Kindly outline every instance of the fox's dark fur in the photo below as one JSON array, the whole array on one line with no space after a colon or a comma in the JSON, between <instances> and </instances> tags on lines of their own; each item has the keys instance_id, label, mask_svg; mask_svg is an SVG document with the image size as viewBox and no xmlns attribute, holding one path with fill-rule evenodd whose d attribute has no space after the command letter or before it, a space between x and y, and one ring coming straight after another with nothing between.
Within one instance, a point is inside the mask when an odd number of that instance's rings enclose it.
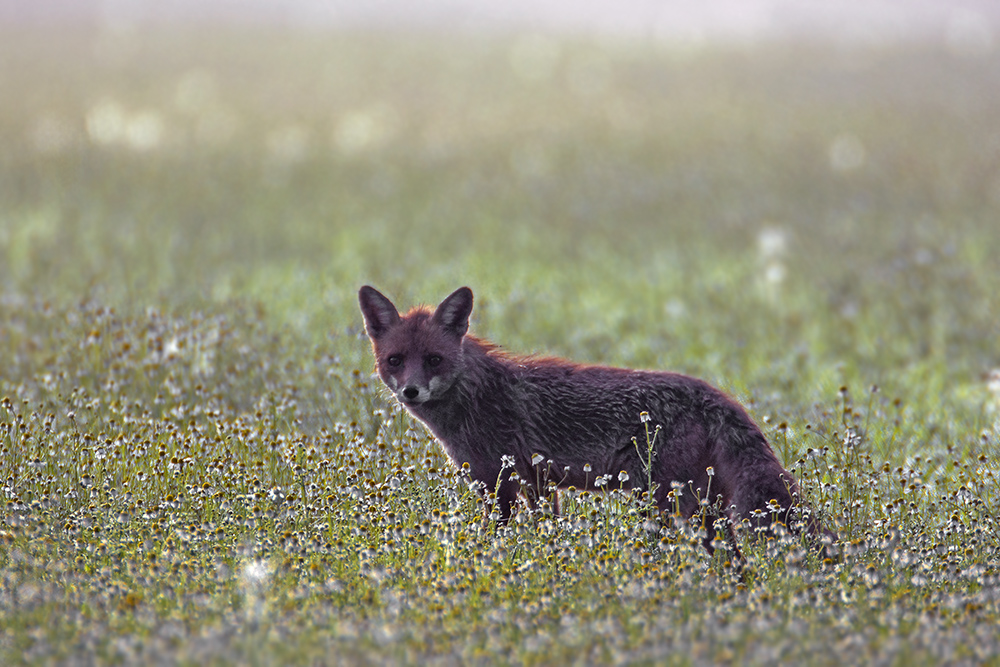
<instances>
[{"instance_id":1,"label":"fox's dark fur","mask_svg":"<svg viewBox=\"0 0 1000 667\"><path fill-rule=\"evenodd\" d=\"M497 508L502 522L509 519L520 485L501 461L510 456L519 478L533 484L539 477L532 455L541 455L550 480L562 487L594 488L598 476L609 475L608 487L646 488L646 426L660 426L651 463L656 502L663 511L674 508L668 496L674 482L681 483L680 510L687 517L698 511L697 489L713 503L721 496L721 507L758 526L768 525L774 516L789 525L789 509L797 502L798 488L794 479L780 464L762 432L737 402L703 381L677 373L634 370L579 364L562 359L510 355L467 333L473 304L473 291L463 286L444 300L435 311L418 307L401 316L390 300L369 285L360 289L359 298L381 378L403 406L431 429L455 464L468 463L471 477L497 493ZM833 535L810 520L806 524L809 533ZM531 505L540 491L529 486L526 494ZM710 550L714 531L710 528L705 542ZM650 424L640 422L643 411L649 414ZM618 481L621 470L629 476L624 483ZM773 513L773 501L782 509Z\"/></svg>"}]
</instances>

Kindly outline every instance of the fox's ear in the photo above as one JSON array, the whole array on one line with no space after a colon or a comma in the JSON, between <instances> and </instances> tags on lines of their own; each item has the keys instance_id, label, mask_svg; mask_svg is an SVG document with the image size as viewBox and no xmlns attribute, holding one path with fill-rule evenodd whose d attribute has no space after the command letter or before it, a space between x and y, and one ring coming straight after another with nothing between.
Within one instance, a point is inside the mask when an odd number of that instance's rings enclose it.
<instances>
[{"instance_id":1,"label":"fox's ear","mask_svg":"<svg viewBox=\"0 0 1000 667\"><path fill-rule=\"evenodd\" d=\"M388 329L400 321L400 317L396 308L390 300L371 286L365 285L359 290L359 302L365 320L366 330L370 338L374 340L381 336Z\"/></svg>"},{"instance_id":2,"label":"fox's ear","mask_svg":"<svg viewBox=\"0 0 1000 667\"><path fill-rule=\"evenodd\" d=\"M473 306L473 293L469 287L461 287L443 300L436 310L432 320L460 338L467 333L469 326L469 320Z\"/></svg>"}]
</instances>

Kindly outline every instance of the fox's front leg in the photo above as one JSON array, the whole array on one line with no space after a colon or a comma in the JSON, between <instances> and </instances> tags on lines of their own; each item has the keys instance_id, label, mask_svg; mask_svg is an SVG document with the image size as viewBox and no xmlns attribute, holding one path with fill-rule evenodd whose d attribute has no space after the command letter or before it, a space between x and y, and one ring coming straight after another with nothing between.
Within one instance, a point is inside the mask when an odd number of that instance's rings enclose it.
<instances>
[{"instance_id":1,"label":"fox's front leg","mask_svg":"<svg viewBox=\"0 0 1000 667\"><path fill-rule=\"evenodd\" d=\"M547 501L554 516L560 516L558 489L554 483L548 482L538 489L531 485L526 488L525 494L529 509L535 512L543 501Z\"/></svg>"},{"instance_id":2,"label":"fox's front leg","mask_svg":"<svg viewBox=\"0 0 1000 667\"><path fill-rule=\"evenodd\" d=\"M496 520L498 524L505 525L509 522L513 512L513 507L516 502L519 489L519 482L515 479L510 479L513 471L509 469L505 469L489 474L473 476L479 482L478 486L484 500L486 520Z\"/></svg>"}]
</instances>

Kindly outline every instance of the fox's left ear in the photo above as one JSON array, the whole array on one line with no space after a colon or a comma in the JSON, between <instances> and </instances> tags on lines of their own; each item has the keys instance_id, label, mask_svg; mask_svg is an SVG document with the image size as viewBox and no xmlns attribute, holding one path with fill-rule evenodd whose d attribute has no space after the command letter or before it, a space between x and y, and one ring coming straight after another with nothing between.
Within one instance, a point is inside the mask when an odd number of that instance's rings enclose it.
<instances>
[{"instance_id":1,"label":"fox's left ear","mask_svg":"<svg viewBox=\"0 0 1000 667\"><path fill-rule=\"evenodd\" d=\"M469 326L469 320L473 306L473 293L469 287L461 287L443 300L436 310L432 320L460 338L467 333Z\"/></svg>"}]
</instances>

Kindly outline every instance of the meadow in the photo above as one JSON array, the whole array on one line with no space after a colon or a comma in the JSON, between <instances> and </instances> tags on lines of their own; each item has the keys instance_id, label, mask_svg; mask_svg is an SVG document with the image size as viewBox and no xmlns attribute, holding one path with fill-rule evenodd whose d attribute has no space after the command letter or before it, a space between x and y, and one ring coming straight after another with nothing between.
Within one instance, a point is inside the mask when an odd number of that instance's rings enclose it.
<instances>
[{"instance_id":1,"label":"meadow","mask_svg":"<svg viewBox=\"0 0 1000 667\"><path fill-rule=\"evenodd\" d=\"M1000 664L1000 496L1000 59L916 44L889 47L788 44L701 47L638 41L277 30L137 29L3 29L0 47L0 664ZM399 410L377 381L357 305L357 288L372 283L400 305L435 303L462 284L476 291L473 331L508 348L621 366L670 369L702 377L737 397L763 427L784 465L799 477L807 501L840 536L838 559L823 559L790 535L763 541L743 530L744 571L701 549L698 525L649 515L641 500L625 493L564 492L562 516L523 509L507 529L483 520L482 501L422 427Z\"/></svg>"}]
</instances>

